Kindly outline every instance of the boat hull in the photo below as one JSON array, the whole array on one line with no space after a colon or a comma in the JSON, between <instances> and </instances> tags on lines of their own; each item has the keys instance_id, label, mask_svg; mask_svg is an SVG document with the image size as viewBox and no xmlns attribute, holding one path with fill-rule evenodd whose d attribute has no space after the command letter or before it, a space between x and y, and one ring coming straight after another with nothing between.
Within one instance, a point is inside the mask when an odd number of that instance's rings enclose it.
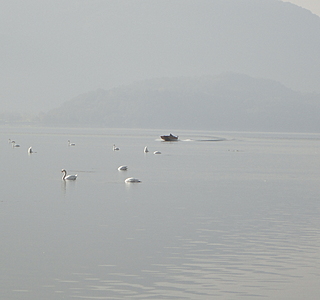
<instances>
[{"instance_id":1,"label":"boat hull","mask_svg":"<svg viewBox=\"0 0 320 300\"><path fill-rule=\"evenodd\" d=\"M175 136L171 134L170 135L166 135L160 136L162 140L163 139L165 141L176 141L178 140L178 136Z\"/></svg>"}]
</instances>

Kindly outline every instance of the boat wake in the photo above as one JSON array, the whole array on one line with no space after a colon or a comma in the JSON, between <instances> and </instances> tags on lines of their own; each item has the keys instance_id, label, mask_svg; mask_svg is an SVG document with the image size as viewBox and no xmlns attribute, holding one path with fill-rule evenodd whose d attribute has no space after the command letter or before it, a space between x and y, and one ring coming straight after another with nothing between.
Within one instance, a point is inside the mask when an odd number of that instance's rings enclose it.
<instances>
[{"instance_id":1,"label":"boat wake","mask_svg":"<svg viewBox=\"0 0 320 300\"><path fill-rule=\"evenodd\" d=\"M221 138L217 137L218 138L214 138L198 139L189 139L191 138L186 139L182 139L181 141L188 142L213 142L226 141L226 139L225 138Z\"/></svg>"}]
</instances>

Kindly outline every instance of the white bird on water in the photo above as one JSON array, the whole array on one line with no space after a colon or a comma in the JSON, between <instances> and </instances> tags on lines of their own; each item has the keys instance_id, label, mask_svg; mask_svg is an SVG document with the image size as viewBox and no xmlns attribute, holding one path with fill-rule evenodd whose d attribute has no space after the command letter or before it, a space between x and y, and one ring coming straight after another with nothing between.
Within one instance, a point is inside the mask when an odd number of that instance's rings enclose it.
<instances>
[{"instance_id":1,"label":"white bird on water","mask_svg":"<svg viewBox=\"0 0 320 300\"><path fill-rule=\"evenodd\" d=\"M154 151L154 154L161 154L161 152L159 151Z\"/></svg>"},{"instance_id":2,"label":"white bird on water","mask_svg":"<svg viewBox=\"0 0 320 300\"><path fill-rule=\"evenodd\" d=\"M113 151L121 150L119 148L115 146L115 143L113 146Z\"/></svg>"},{"instance_id":3,"label":"white bird on water","mask_svg":"<svg viewBox=\"0 0 320 300\"><path fill-rule=\"evenodd\" d=\"M130 177L126 179L125 182L126 183L137 183L142 182L138 179L133 177Z\"/></svg>"},{"instance_id":4,"label":"white bird on water","mask_svg":"<svg viewBox=\"0 0 320 300\"><path fill-rule=\"evenodd\" d=\"M69 141L68 139L68 146L75 146L75 143L71 143L70 139Z\"/></svg>"},{"instance_id":5,"label":"white bird on water","mask_svg":"<svg viewBox=\"0 0 320 300\"><path fill-rule=\"evenodd\" d=\"M64 169L63 168L61 172L64 173L62 177L62 180L76 180L77 178L77 174L73 175L67 175L67 171Z\"/></svg>"},{"instance_id":6,"label":"white bird on water","mask_svg":"<svg viewBox=\"0 0 320 300\"><path fill-rule=\"evenodd\" d=\"M147 147L147 145L144 149L144 153L148 153L149 151Z\"/></svg>"},{"instance_id":7,"label":"white bird on water","mask_svg":"<svg viewBox=\"0 0 320 300\"><path fill-rule=\"evenodd\" d=\"M12 143L12 147L16 148L14 147L20 147L20 145L15 143L15 141L10 142Z\"/></svg>"},{"instance_id":8,"label":"white bird on water","mask_svg":"<svg viewBox=\"0 0 320 300\"><path fill-rule=\"evenodd\" d=\"M28 154L37 153L33 151L32 147L29 147L28 150Z\"/></svg>"},{"instance_id":9,"label":"white bird on water","mask_svg":"<svg viewBox=\"0 0 320 300\"><path fill-rule=\"evenodd\" d=\"M125 165L123 165L117 168L119 169L117 170L121 171L125 171L129 168Z\"/></svg>"}]
</instances>

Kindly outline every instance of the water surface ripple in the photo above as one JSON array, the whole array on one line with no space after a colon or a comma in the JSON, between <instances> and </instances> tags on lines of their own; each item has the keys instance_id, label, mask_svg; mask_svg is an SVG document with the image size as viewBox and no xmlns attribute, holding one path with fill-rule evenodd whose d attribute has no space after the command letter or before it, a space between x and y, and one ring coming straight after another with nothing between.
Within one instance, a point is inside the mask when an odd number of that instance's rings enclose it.
<instances>
[{"instance_id":1,"label":"water surface ripple","mask_svg":"<svg viewBox=\"0 0 320 300\"><path fill-rule=\"evenodd\" d=\"M1 247L1 291L3 299L169 299L318 299L320 295L318 285L320 278L320 217L319 202L320 158L320 137L314 134L290 134L182 131L179 135L180 142L161 142L158 137L163 133L156 130L19 128L3 126L0 130L1 144ZM61 168L79 174L75 182L61 181ZM142 181L137 184L124 184L126 177L136 177ZM13 149L7 139L15 139L22 147ZM118 171L119 165L128 165L128 171ZM37 153L28 154L27 150L31 145ZM75 142L75 147L68 146L67 140ZM113 144L117 145L120 151L113 151ZM150 153L142 152L147 145ZM157 149L162 155L153 155Z\"/></svg>"}]
</instances>

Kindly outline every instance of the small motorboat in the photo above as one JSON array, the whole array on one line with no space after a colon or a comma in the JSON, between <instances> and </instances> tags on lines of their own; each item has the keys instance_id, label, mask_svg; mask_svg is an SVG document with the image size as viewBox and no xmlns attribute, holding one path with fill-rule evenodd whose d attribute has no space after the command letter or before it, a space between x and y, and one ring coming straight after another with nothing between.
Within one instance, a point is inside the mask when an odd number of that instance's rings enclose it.
<instances>
[{"instance_id":1,"label":"small motorboat","mask_svg":"<svg viewBox=\"0 0 320 300\"><path fill-rule=\"evenodd\" d=\"M178 140L178 136L175 136L170 133L170 135L166 135L160 136L162 140L163 139L165 141L176 141Z\"/></svg>"}]
</instances>

